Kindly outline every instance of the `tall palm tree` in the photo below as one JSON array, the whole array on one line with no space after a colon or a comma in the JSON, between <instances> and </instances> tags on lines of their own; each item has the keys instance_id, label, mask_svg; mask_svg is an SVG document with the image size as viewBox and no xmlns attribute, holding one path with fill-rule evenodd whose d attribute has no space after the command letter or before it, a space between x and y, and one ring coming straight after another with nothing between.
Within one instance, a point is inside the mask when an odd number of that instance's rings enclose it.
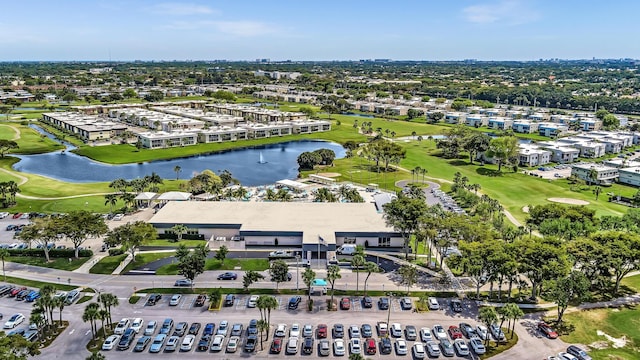
<instances>
[{"instance_id":1,"label":"tall palm tree","mask_svg":"<svg viewBox=\"0 0 640 360\"><path fill-rule=\"evenodd\" d=\"M107 331L104 325L105 325L105 320L107 320L108 319L110 315L108 311L107 310L103 308L98 311L98 318L100 319L102 328L103 335L103 339L107 340L106 339L107 335Z\"/></svg>"},{"instance_id":2,"label":"tall palm tree","mask_svg":"<svg viewBox=\"0 0 640 360\"><path fill-rule=\"evenodd\" d=\"M338 265L330 265L327 270L327 281L329 281L331 285L331 297L330 301L329 310L333 310L334 291L335 283L336 280L341 279L340 268Z\"/></svg>"},{"instance_id":3,"label":"tall palm tree","mask_svg":"<svg viewBox=\"0 0 640 360\"><path fill-rule=\"evenodd\" d=\"M267 326L270 327L270 323L271 311L277 309L279 305L275 297L271 296L268 296L266 301L266 305L267 317L266 315ZM268 339L269 334L267 331L267 341Z\"/></svg>"},{"instance_id":4,"label":"tall palm tree","mask_svg":"<svg viewBox=\"0 0 640 360\"><path fill-rule=\"evenodd\" d=\"M379 266L375 263L370 261L365 263L364 268L367 273L364 284L364 293L365 297L367 293L367 285L370 275L375 272L379 272L380 270Z\"/></svg>"},{"instance_id":5,"label":"tall palm tree","mask_svg":"<svg viewBox=\"0 0 640 360\"><path fill-rule=\"evenodd\" d=\"M176 165L173 170L176 174L176 180L179 180L179 175L182 170L182 168L178 165Z\"/></svg>"},{"instance_id":6,"label":"tall palm tree","mask_svg":"<svg viewBox=\"0 0 640 360\"><path fill-rule=\"evenodd\" d=\"M105 200L105 205L109 205L110 207L110 212L113 213L114 207L117 203L118 199L118 195L114 193L115 194L108 194L104 196Z\"/></svg>"},{"instance_id":7,"label":"tall palm tree","mask_svg":"<svg viewBox=\"0 0 640 360\"><path fill-rule=\"evenodd\" d=\"M176 235L178 243L179 242L181 241L184 234L188 232L188 227L183 224L175 224L171 229L172 232Z\"/></svg>"},{"instance_id":8,"label":"tall palm tree","mask_svg":"<svg viewBox=\"0 0 640 360\"><path fill-rule=\"evenodd\" d=\"M311 285L316 276L316 273L309 267L308 266L302 274L303 281L305 285L307 287L308 297L309 302L311 299Z\"/></svg>"},{"instance_id":9,"label":"tall palm tree","mask_svg":"<svg viewBox=\"0 0 640 360\"><path fill-rule=\"evenodd\" d=\"M361 268L365 263L366 262L364 257L360 254L355 254L357 255L354 255L351 261L352 266L356 272L356 297L359 293L359 275Z\"/></svg>"},{"instance_id":10,"label":"tall palm tree","mask_svg":"<svg viewBox=\"0 0 640 360\"><path fill-rule=\"evenodd\" d=\"M266 332L268 338L268 336L270 327L267 321L260 319L262 320L258 320L257 325L257 327L260 333L260 337L261 351L265 350L264 349L263 344L264 338L263 334Z\"/></svg>"},{"instance_id":11,"label":"tall palm tree","mask_svg":"<svg viewBox=\"0 0 640 360\"><path fill-rule=\"evenodd\" d=\"M99 317L99 305L96 303L89 303L85 308L82 317L83 322L89 322L91 327L92 339L95 340L96 338L96 321Z\"/></svg>"},{"instance_id":12,"label":"tall palm tree","mask_svg":"<svg viewBox=\"0 0 640 360\"><path fill-rule=\"evenodd\" d=\"M62 328L62 313L64 309L65 305L65 298L61 296L57 297L53 297L53 306L57 308L59 311L59 322L58 326Z\"/></svg>"},{"instance_id":13,"label":"tall palm tree","mask_svg":"<svg viewBox=\"0 0 640 360\"><path fill-rule=\"evenodd\" d=\"M6 281L5 265L5 261L10 255L10 254L7 249L3 248L1 248L0 251L0 259L2 262L2 268L4 280Z\"/></svg>"},{"instance_id":14,"label":"tall palm tree","mask_svg":"<svg viewBox=\"0 0 640 360\"><path fill-rule=\"evenodd\" d=\"M488 328L498 320L498 316L494 307L481 307L479 312L478 319ZM489 338L488 333L485 339L482 340L485 340L485 346L489 346L488 345Z\"/></svg>"},{"instance_id":15,"label":"tall palm tree","mask_svg":"<svg viewBox=\"0 0 640 360\"><path fill-rule=\"evenodd\" d=\"M112 319L111 308L119 306L119 302L118 297L110 293L101 293L98 298L98 300L103 306L107 311L108 315L108 325L109 325L111 329L113 324Z\"/></svg>"}]
</instances>

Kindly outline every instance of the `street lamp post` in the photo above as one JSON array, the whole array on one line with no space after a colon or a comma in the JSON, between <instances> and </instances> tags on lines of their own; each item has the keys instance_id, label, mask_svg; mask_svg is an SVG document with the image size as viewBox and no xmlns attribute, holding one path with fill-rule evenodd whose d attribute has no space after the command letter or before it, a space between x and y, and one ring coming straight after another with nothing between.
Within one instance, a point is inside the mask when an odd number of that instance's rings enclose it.
<instances>
[{"instance_id":1,"label":"street lamp post","mask_svg":"<svg viewBox=\"0 0 640 360\"><path fill-rule=\"evenodd\" d=\"M392 303L392 301L394 293L391 292L386 294L389 296L389 297L388 316L387 317L387 337L389 337L389 333L391 330L390 319L390 315Z\"/></svg>"},{"instance_id":2,"label":"street lamp post","mask_svg":"<svg viewBox=\"0 0 640 360\"><path fill-rule=\"evenodd\" d=\"M300 290L299 289L299 261L301 257L300 257L299 253L296 253L296 291Z\"/></svg>"}]
</instances>

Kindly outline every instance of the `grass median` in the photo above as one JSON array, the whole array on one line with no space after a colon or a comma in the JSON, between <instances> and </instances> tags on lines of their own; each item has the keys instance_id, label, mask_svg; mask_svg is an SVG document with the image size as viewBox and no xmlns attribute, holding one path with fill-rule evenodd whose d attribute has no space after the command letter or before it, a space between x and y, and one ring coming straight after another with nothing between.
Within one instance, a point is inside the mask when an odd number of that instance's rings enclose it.
<instances>
[{"instance_id":1,"label":"grass median","mask_svg":"<svg viewBox=\"0 0 640 360\"><path fill-rule=\"evenodd\" d=\"M37 266L61 270L71 271L75 270L81 266L90 259L89 257L81 258L71 258L70 262L68 258L53 258L48 263L45 258L41 257L13 256L6 259L8 261L28 265Z\"/></svg>"},{"instance_id":2,"label":"grass median","mask_svg":"<svg viewBox=\"0 0 640 360\"><path fill-rule=\"evenodd\" d=\"M263 271L269 269L269 263L268 259L225 259L224 263L217 259L207 258L205 265L205 270L233 270L239 267L243 271L253 270L254 271ZM156 270L156 275L178 275L178 267L177 263L165 265Z\"/></svg>"}]
</instances>

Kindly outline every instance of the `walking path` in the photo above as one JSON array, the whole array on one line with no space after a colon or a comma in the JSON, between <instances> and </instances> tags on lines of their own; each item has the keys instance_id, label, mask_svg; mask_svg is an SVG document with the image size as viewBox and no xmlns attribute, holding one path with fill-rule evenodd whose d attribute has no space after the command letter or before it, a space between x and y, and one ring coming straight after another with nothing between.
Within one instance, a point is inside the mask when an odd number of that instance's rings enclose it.
<instances>
[{"instance_id":1,"label":"walking path","mask_svg":"<svg viewBox=\"0 0 640 360\"><path fill-rule=\"evenodd\" d=\"M94 193L73 195L58 197L39 197L26 195L19 193L16 194L16 198L17 197L34 200L58 200L78 198L84 197L95 196L102 196L112 194L112 192L107 193ZM19 178L18 186L25 184L30 179L16 172L10 171L6 169L0 168L0 171L15 177Z\"/></svg>"},{"instance_id":2,"label":"walking path","mask_svg":"<svg viewBox=\"0 0 640 360\"><path fill-rule=\"evenodd\" d=\"M13 126L5 124L0 124L0 126L5 126L11 128L15 133L14 137L11 139L9 139L14 141L20 139L20 134L21 136L19 129Z\"/></svg>"}]
</instances>

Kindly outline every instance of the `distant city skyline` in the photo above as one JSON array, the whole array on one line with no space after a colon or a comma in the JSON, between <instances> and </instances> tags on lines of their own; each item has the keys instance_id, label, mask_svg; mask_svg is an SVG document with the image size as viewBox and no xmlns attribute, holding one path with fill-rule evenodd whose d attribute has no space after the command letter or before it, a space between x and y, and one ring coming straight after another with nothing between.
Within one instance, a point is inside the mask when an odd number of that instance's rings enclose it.
<instances>
[{"instance_id":1,"label":"distant city skyline","mask_svg":"<svg viewBox=\"0 0 640 360\"><path fill-rule=\"evenodd\" d=\"M315 2L301 1L206 1L202 0L182 1L69 0L65 1L25 0L3 3L0 21L0 61L80 61L103 60L123 61L144 60L251 60L266 58L276 61L387 59L398 60L457 60L470 59L485 60L592 59L640 58L640 30L635 18L640 9L640 2L625 0L604 2L569 0L491 0L427 1L411 0L391 2L351 0L343 1L327 0Z\"/></svg>"}]
</instances>

